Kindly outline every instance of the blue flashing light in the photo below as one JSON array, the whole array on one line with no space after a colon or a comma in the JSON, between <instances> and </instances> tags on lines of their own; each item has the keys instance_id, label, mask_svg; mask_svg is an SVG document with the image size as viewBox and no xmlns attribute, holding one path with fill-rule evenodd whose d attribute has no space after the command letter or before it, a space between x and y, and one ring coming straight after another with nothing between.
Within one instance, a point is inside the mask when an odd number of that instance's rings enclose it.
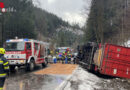
<instances>
[{"instance_id":1,"label":"blue flashing light","mask_svg":"<svg viewBox=\"0 0 130 90\"><path fill-rule=\"evenodd\" d=\"M59 57L62 57L62 55L59 55Z\"/></svg>"},{"instance_id":2,"label":"blue flashing light","mask_svg":"<svg viewBox=\"0 0 130 90\"><path fill-rule=\"evenodd\" d=\"M29 41L29 39L24 39L24 41Z\"/></svg>"},{"instance_id":3,"label":"blue flashing light","mask_svg":"<svg viewBox=\"0 0 130 90\"><path fill-rule=\"evenodd\" d=\"M10 40L6 40L6 42L10 42Z\"/></svg>"},{"instance_id":4,"label":"blue flashing light","mask_svg":"<svg viewBox=\"0 0 130 90\"><path fill-rule=\"evenodd\" d=\"M18 55L17 58L20 58Z\"/></svg>"}]
</instances>

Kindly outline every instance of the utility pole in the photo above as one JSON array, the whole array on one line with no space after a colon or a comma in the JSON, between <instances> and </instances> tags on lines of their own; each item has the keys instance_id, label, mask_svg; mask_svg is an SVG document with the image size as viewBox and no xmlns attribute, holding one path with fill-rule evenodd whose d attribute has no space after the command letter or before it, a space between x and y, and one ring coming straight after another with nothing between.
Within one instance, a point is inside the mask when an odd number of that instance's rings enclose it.
<instances>
[{"instance_id":1,"label":"utility pole","mask_svg":"<svg viewBox=\"0 0 130 90\"><path fill-rule=\"evenodd\" d=\"M126 17L127 11L128 0L124 0L123 6L123 10L122 23L122 29L121 27L122 31L121 37L122 36L121 38L123 39L121 39L123 44L124 46L124 44L126 37L125 39L125 34L124 34L126 30L125 31L126 27L126 23L125 25L126 21Z\"/></svg>"},{"instance_id":2,"label":"utility pole","mask_svg":"<svg viewBox=\"0 0 130 90\"><path fill-rule=\"evenodd\" d=\"M6 11L6 9L5 8L1 8L0 17L1 15L0 20L1 24L0 25L0 39L1 37L0 43L0 47L3 47L4 41L4 14Z\"/></svg>"},{"instance_id":3,"label":"utility pole","mask_svg":"<svg viewBox=\"0 0 130 90\"><path fill-rule=\"evenodd\" d=\"M5 8L1 8L0 17L0 23L1 21L0 26L0 47L3 47L4 41L4 13L11 12L15 12L17 11L13 8L7 8L9 9Z\"/></svg>"},{"instance_id":4,"label":"utility pole","mask_svg":"<svg viewBox=\"0 0 130 90\"><path fill-rule=\"evenodd\" d=\"M3 15L5 14L1 13L1 16L0 23L1 21L0 26L0 47L3 47L4 37L3 38L4 34L4 29L3 31L4 27L4 16Z\"/></svg>"},{"instance_id":5,"label":"utility pole","mask_svg":"<svg viewBox=\"0 0 130 90\"><path fill-rule=\"evenodd\" d=\"M2 23L0 23L0 47L2 47ZM2 19L1 15L0 15L0 21L2 21L1 19ZM1 14L1 13L0 13Z\"/></svg>"}]
</instances>

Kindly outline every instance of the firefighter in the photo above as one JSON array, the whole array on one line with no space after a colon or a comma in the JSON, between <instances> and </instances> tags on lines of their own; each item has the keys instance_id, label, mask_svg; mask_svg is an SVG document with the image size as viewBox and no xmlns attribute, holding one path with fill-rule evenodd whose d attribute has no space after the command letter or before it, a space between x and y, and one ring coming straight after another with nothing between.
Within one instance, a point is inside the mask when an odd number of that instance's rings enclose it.
<instances>
[{"instance_id":1,"label":"firefighter","mask_svg":"<svg viewBox=\"0 0 130 90\"><path fill-rule=\"evenodd\" d=\"M62 55L60 53L58 56L59 60L60 63L62 60Z\"/></svg>"},{"instance_id":2,"label":"firefighter","mask_svg":"<svg viewBox=\"0 0 130 90\"><path fill-rule=\"evenodd\" d=\"M71 63L71 55L68 51L67 55L67 59L69 64Z\"/></svg>"},{"instance_id":3,"label":"firefighter","mask_svg":"<svg viewBox=\"0 0 130 90\"><path fill-rule=\"evenodd\" d=\"M76 64L76 57L77 59L76 55L74 55L73 60L73 64Z\"/></svg>"},{"instance_id":4,"label":"firefighter","mask_svg":"<svg viewBox=\"0 0 130 90\"><path fill-rule=\"evenodd\" d=\"M60 62L59 59L59 55L56 55L57 62L59 63Z\"/></svg>"},{"instance_id":5,"label":"firefighter","mask_svg":"<svg viewBox=\"0 0 130 90\"><path fill-rule=\"evenodd\" d=\"M59 56L57 51L56 53L56 56L57 62L60 62Z\"/></svg>"},{"instance_id":6,"label":"firefighter","mask_svg":"<svg viewBox=\"0 0 130 90\"><path fill-rule=\"evenodd\" d=\"M62 57L62 64L64 64L65 59L66 55L65 57L65 52L63 52Z\"/></svg>"},{"instance_id":7,"label":"firefighter","mask_svg":"<svg viewBox=\"0 0 130 90\"><path fill-rule=\"evenodd\" d=\"M53 53L54 55L53 51L50 51L51 56L53 57Z\"/></svg>"},{"instance_id":8,"label":"firefighter","mask_svg":"<svg viewBox=\"0 0 130 90\"><path fill-rule=\"evenodd\" d=\"M4 48L0 48L0 90L3 90L4 84L6 77L9 72L9 68L8 61L7 61L5 57L4 59L5 49Z\"/></svg>"}]
</instances>

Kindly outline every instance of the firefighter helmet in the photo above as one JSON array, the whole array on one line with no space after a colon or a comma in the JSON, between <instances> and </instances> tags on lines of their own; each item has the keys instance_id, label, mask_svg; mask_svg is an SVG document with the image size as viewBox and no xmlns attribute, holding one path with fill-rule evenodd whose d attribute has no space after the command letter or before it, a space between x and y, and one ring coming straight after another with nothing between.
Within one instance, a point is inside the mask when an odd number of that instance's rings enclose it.
<instances>
[{"instance_id":1,"label":"firefighter helmet","mask_svg":"<svg viewBox=\"0 0 130 90\"><path fill-rule=\"evenodd\" d=\"M0 54L5 54L5 49L4 48L0 48Z\"/></svg>"}]
</instances>

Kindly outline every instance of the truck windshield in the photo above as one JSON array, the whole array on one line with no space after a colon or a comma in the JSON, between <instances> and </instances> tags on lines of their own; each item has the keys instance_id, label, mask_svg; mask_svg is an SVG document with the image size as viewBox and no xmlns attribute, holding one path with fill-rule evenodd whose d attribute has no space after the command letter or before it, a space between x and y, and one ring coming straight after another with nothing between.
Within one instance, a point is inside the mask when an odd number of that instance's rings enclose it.
<instances>
[{"instance_id":1,"label":"truck windshield","mask_svg":"<svg viewBox=\"0 0 130 90\"><path fill-rule=\"evenodd\" d=\"M6 43L5 49L7 50L5 51L23 51L24 49L24 42L8 42L10 43Z\"/></svg>"}]
</instances>

